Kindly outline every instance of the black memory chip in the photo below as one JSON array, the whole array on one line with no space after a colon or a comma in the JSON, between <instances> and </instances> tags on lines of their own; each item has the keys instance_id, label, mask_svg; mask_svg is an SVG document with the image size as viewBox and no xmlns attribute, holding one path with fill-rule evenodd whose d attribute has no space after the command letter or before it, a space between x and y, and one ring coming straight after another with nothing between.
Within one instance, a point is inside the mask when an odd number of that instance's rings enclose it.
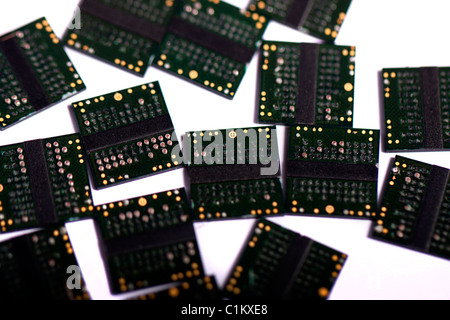
<instances>
[{"instance_id":1,"label":"black memory chip","mask_svg":"<svg viewBox=\"0 0 450 320\"><path fill-rule=\"evenodd\" d=\"M450 106L448 97L450 90L450 68L425 67L421 68L383 69L382 74L386 130L385 145L388 152L404 150L417 151L441 151L450 149Z\"/></svg>"},{"instance_id":2,"label":"black memory chip","mask_svg":"<svg viewBox=\"0 0 450 320\"><path fill-rule=\"evenodd\" d=\"M322 300L328 298L348 256L266 220L260 220L255 226L243 249L239 258L231 273L226 285L225 292L230 299L258 299L307 300Z\"/></svg>"},{"instance_id":3,"label":"black memory chip","mask_svg":"<svg viewBox=\"0 0 450 320\"><path fill-rule=\"evenodd\" d=\"M72 96L85 89L85 86L48 22L45 18L41 18L29 24L0 37L0 131L29 117L46 108Z\"/></svg>"},{"instance_id":4,"label":"black memory chip","mask_svg":"<svg viewBox=\"0 0 450 320\"><path fill-rule=\"evenodd\" d=\"M187 168L190 180L191 190L191 196L195 220L205 220L249 218L265 215L282 214L284 211L280 172L276 127L262 127L258 128L250 128L206 131L187 133L184 148L187 158Z\"/></svg>"},{"instance_id":5,"label":"black memory chip","mask_svg":"<svg viewBox=\"0 0 450 320\"><path fill-rule=\"evenodd\" d=\"M5 300L87 300L91 298L85 287L66 229L62 227L52 227L41 231L0 243L0 299Z\"/></svg>"},{"instance_id":6,"label":"black memory chip","mask_svg":"<svg viewBox=\"0 0 450 320\"><path fill-rule=\"evenodd\" d=\"M333 42L337 37L345 18L352 0L250 0L249 11L261 14L269 18L284 24L292 28L302 31L329 42Z\"/></svg>"},{"instance_id":7,"label":"black memory chip","mask_svg":"<svg viewBox=\"0 0 450 320\"><path fill-rule=\"evenodd\" d=\"M96 188L102 188L178 168L181 163L181 152L168 109L158 82L154 82L74 103L73 109L81 131L82 141L87 153Z\"/></svg>"},{"instance_id":8,"label":"black memory chip","mask_svg":"<svg viewBox=\"0 0 450 320\"><path fill-rule=\"evenodd\" d=\"M81 144L80 134L70 135L26 142L18 144L0 147L0 233L8 232L38 227L43 227L53 224L66 222L91 217L94 208L92 202L84 151Z\"/></svg>"},{"instance_id":9,"label":"black memory chip","mask_svg":"<svg viewBox=\"0 0 450 320\"><path fill-rule=\"evenodd\" d=\"M246 71L246 66L251 60L261 40L267 24L266 18L256 13L252 14L248 11L244 12L239 8L222 1L196 0L198 1L181 0L168 27L168 31L159 49L159 54L152 63L160 68L230 99L234 97Z\"/></svg>"},{"instance_id":10,"label":"black memory chip","mask_svg":"<svg viewBox=\"0 0 450 320\"><path fill-rule=\"evenodd\" d=\"M164 284L175 283L188 280L194 280L204 276L203 268L185 191L182 189L146 196L96 207L98 225L101 237L101 244L110 284L110 288L113 293L122 293Z\"/></svg>"},{"instance_id":11,"label":"black memory chip","mask_svg":"<svg viewBox=\"0 0 450 320\"><path fill-rule=\"evenodd\" d=\"M175 5L173 1L157 0L132 0L128 1L118 0L82 0L79 6L80 17L74 17L79 20L79 27L71 25L64 35L64 43L70 47L89 55L99 58L116 66L139 75L144 75L156 51L166 32L167 26L172 16Z\"/></svg>"},{"instance_id":12,"label":"black memory chip","mask_svg":"<svg viewBox=\"0 0 450 320\"><path fill-rule=\"evenodd\" d=\"M146 295L140 296L132 300L166 301L218 301L221 297L220 291L218 289L216 281L214 277L205 277L192 280L187 280L175 285L169 289Z\"/></svg>"},{"instance_id":13,"label":"black memory chip","mask_svg":"<svg viewBox=\"0 0 450 320\"><path fill-rule=\"evenodd\" d=\"M415 250L445 258L450 260L450 169L435 166L398 156L395 160L391 172L388 177L387 187L377 221L373 224L372 237L376 239L389 242Z\"/></svg>"},{"instance_id":14,"label":"black memory chip","mask_svg":"<svg viewBox=\"0 0 450 320\"><path fill-rule=\"evenodd\" d=\"M307 126L302 127L298 126L290 128L287 161L287 170L286 204L291 214L337 217L371 218L376 215L379 153L379 130L365 129L326 128Z\"/></svg>"},{"instance_id":15,"label":"black memory chip","mask_svg":"<svg viewBox=\"0 0 450 320\"><path fill-rule=\"evenodd\" d=\"M353 127L354 82L355 76L356 48L348 46L337 46L330 44L296 43L273 41L264 41L260 55L259 83L260 95L258 103L258 119L260 123L303 124L342 127Z\"/></svg>"}]
</instances>

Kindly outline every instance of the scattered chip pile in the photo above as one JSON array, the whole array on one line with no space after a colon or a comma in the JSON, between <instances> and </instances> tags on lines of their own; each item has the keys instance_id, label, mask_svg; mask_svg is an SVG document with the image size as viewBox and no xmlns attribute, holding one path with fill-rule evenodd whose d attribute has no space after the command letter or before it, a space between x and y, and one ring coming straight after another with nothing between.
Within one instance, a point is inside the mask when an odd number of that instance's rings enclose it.
<instances>
[{"instance_id":1,"label":"scattered chip pile","mask_svg":"<svg viewBox=\"0 0 450 320\"><path fill-rule=\"evenodd\" d=\"M225 293L230 299L271 299L294 300L302 299L313 300L323 300L328 298L332 288L340 273L348 256L343 254L275 224L265 220L259 220L245 245L238 260L237 264L233 267L232 272L226 284Z\"/></svg>"},{"instance_id":2,"label":"scattered chip pile","mask_svg":"<svg viewBox=\"0 0 450 320\"><path fill-rule=\"evenodd\" d=\"M376 215L379 148L379 130L321 128L317 127L299 126L290 128L287 168L286 206L291 213L297 215L310 215L339 217L370 218Z\"/></svg>"},{"instance_id":3,"label":"scattered chip pile","mask_svg":"<svg viewBox=\"0 0 450 320\"><path fill-rule=\"evenodd\" d=\"M383 69L382 74L384 90L384 103L386 126L385 144L387 152L404 150L413 151L431 151L450 150L450 107L449 103L450 83L450 68L427 67L423 68Z\"/></svg>"},{"instance_id":4,"label":"scattered chip pile","mask_svg":"<svg viewBox=\"0 0 450 320\"><path fill-rule=\"evenodd\" d=\"M159 83L155 82L78 102L73 104L73 108L82 136L82 142L87 153L96 188L102 188L174 169L180 166L182 157L177 138L174 129Z\"/></svg>"},{"instance_id":5,"label":"scattered chip pile","mask_svg":"<svg viewBox=\"0 0 450 320\"><path fill-rule=\"evenodd\" d=\"M266 19L258 14L252 16L249 11L244 15L240 9L224 2L218 1L201 0L195 1L185 0L181 3L168 28L168 32L160 48L160 54L154 61L154 65L228 98L233 98L246 71L246 66L251 60L261 40L267 24Z\"/></svg>"},{"instance_id":6,"label":"scattered chip pile","mask_svg":"<svg viewBox=\"0 0 450 320\"><path fill-rule=\"evenodd\" d=\"M53 227L48 229L0 243L0 299L5 300L89 300L90 298L81 277L67 271L69 267L79 270L68 235L64 227ZM74 290L68 288L68 282L75 286ZM75 275L73 279L69 279L71 275Z\"/></svg>"},{"instance_id":7,"label":"scattered chip pile","mask_svg":"<svg viewBox=\"0 0 450 320\"><path fill-rule=\"evenodd\" d=\"M319 125L342 127L353 127L353 114L355 67L355 61L356 51L355 47L327 45L327 44L296 43L265 41L262 46L260 61L259 77L260 94L258 108L258 119L260 123L296 124Z\"/></svg>"},{"instance_id":8,"label":"scattered chip pile","mask_svg":"<svg viewBox=\"0 0 450 320\"><path fill-rule=\"evenodd\" d=\"M81 26L70 25L64 36L63 44L143 77L150 64L229 99L234 98L255 52L260 49L257 122L271 125L288 125L285 188L283 193L276 127L264 127L187 132L183 154L158 81L73 103L72 108L80 133L19 143L0 147L0 233L41 228L36 232L0 243L0 299L90 300L64 223L94 217L111 294L123 294L164 285L166 290L141 296L135 300L180 301L218 301L224 296L231 299L327 300L347 260L347 255L264 219L270 216L289 215L373 219L371 238L450 260L450 170L398 156L394 159L380 209L377 205L380 130L353 129L356 50L354 46L334 46L352 0L251 0L246 11L219 0L81 0L79 8ZM0 130L4 129L83 90L85 86L46 19L40 19L0 37ZM383 69L380 77L383 83L386 151L450 151L450 68L423 67ZM194 222L258 218L225 284L224 292L220 291L214 277L206 277L194 228ZM101 205L93 204L87 169L89 165L94 188L100 189L182 167L184 162L190 182L190 198L184 188ZM271 19L329 42L323 44L262 41L263 35Z\"/></svg>"},{"instance_id":9,"label":"scattered chip pile","mask_svg":"<svg viewBox=\"0 0 450 320\"><path fill-rule=\"evenodd\" d=\"M35 140L13 145L0 147L0 233L8 232L46 226L86 218L92 217L93 207L84 153L79 134L64 136L41 140Z\"/></svg>"},{"instance_id":10,"label":"scattered chip pile","mask_svg":"<svg viewBox=\"0 0 450 320\"><path fill-rule=\"evenodd\" d=\"M136 74L144 76L149 64L165 34L167 26L172 16L174 9L174 1L156 0L133 0L129 1L115 0L83 0L80 4L81 28L69 28L64 35L64 43L70 47L89 55L93 56Z\"/></svg>"},{"instance_id":11,"label":"scattered chip pile","mask_svg":"<svg viewBox=\"0 0 450 320\"><path fill-rule=\"evenodd\" d=\"M283 24L329 42L334 42L337 37L345 18L352 0L251 0L249 7L250 12L256 12Z\"/></svg>"},{"instance_id":12,"label":"scattered chip pile","mask_svg":"<svg viewBox=\"0 0 450 320\"><path fill-rule=\"evenodd\" d=\"M449 259L450 257L450 170L436 166L430 165L406 158L397 156L395 160L389 178L387 187L379 214L379 220L374 223L372 237L376 239L389 242L415 250Z\"/></svg>"},{"instance_id":13,"label":"scattered chip pile","mask_svg":"<svg viewBox=\"0 0 450 320\"><path fill-rule=\"evenodd\" d=\"M189 150L188 154L187 169L190 180L190 189L195 221L207 220L249 218L265 215L273 215L282 214L284 210L282 193L276 127L252 128L217 130L186 133L185 153Z\"/></svg>"},{"instance_id":14,"label":"scattered chip pile","mask_svg":"<svg viewBox=\"0 0 450 320\"><path fill-rule=\"evenodd\" d=\"M27 25L0 37L0 130L5 129L30 116L46 108L72 96L85 89L85 85L66 54L63 47L45 18L41 18Z\"/></svg>"},{"instance_id":15,"label":"scattered chip pile","mask_svg":"<svg viewBox=\"0 0 450 320\"><path fill-rule=\"evenodd\" d=\"M98 228L100 232L103 255L110 283L111 293L123 293L159 285L197 279L204 276L203 268L185 191L181 189L100 206L96 207Z\"/></svg>"}]
</instances>

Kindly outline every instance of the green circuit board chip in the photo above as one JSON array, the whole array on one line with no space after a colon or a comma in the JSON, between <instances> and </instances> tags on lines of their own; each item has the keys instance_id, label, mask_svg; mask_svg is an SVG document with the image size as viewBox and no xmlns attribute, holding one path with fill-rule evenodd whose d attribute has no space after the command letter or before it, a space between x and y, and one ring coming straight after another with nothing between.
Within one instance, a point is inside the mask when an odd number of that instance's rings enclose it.
<instances>
[{"instance_id":1,"label":"green circuit board chip","mask_svg":"<svg viewBox=\"0 0 450 320\"><path fill-rule=\"evenodd\" d=\"M260 299L293 300L324 300L328 298L337 279L347 259L346 255L268 221L262 220L256 224L241 253L226 283L225 294L232 299Z\"/></svg>"},{"instance_id":2,"label":"green circuit board chip","mask_svg":"<svg viewBox=\"0 0 450 320\"><path fill-rule=\"evenodd\" d=\"M388 152L407 150L412 151L437 151L450 149L450 68L425 67L423 68L383 69L382 74L386 130L385 145Z\"/></svg>"},{"instance_id":3,"label":"green circuit board chip","mask_svg":"<svg viewBox=\"0 0 450 320\"><path fill-rule=\"evenodd\" d=\"M40 140L35 140L13 145L0 147L0 233L3 233L46 226L91 217L93 209L85 158L79 134L64 136Z\"/></svg>"},{"instance_id":4,"label":"green circuit board chip","mask_svg":"<svg viewBox=\"0 0 450 320\"><path fill-rule=\"evenodd\" d=\"M233 99L245 73L247 65L251 60L261 40L266 27L266 19L258 14L252 15L248 11L244 14L240 9L224 2L203 0L194 1L188 0L183 0L176 11L168 28L168 32L161 45L159 55L155 58L153 65L210 90L225 97Z\"/></svg>"},{"instance_id":5,"label":"green circuit board chip","mask_svg":"<svg viewBox=\"0 0 450 320\"><path fill-rule=\"evenodd\" d=\"M379 130L323 128L317 127L299 126L290 128L287 169L286 206L289 212L295 215L306 215L357 218L371 218L376 215L379 150Z\"/></svg>"},{"instance_id":6,"label":"green circuit board chip","mask_svg":"<svg viewBox=\"0 0 450 320\"><path fill-rule=\"evenodd\" d=\"M143 301L147 300L152 301L218 301L220 298L220 293L217 287L216 281L214 277L205 277L194 280L185 281L166 290L142 296L132 300L139 300Z\"/></svg>"},{"instance_id":7,"label":"green circuit board chip","mask_svg":"<svg viewBox=\"0 0 450 320\"><path fill-rule=\"evenodd\" d=\"M284 213L282 189L280 178L280 171L276 127L261 127L257 128L234 129L191 132L186 134L185 154L187 158L188 172L190 180L192 205L194 213L194 219L199 221L224 219L253 218L258 216L275 215Z\"/></svg>"},{"instance_id":8,"label":"green circuit board chip","mask_svg":"<svg viewBox=\"0 0 450 320\"><path fill-rule=\"evenodd\" d=\"M85 89L85 85L64 51L63 47L45 18L41 18L29 24L0 37L0 130L6 129L10 126L35 114L40 111L74 95Z\"/></svg>"},{"instance_id":9,"label":"green circuit board chip","mask_svg":"<svg viewBox=\"0 0 450 320\"><path fill-rule=\"evenodd\" d=\"M174 0L132 0L128 1L116 0L83 0L80 5L75 17L64 36L64 43L68 46L89 55L93 56L130 72L143 76L157 51L166 31L174 10Z\"/></svg>"},{"instance_id":10,"label":"green circuit board chip","mask_svg":"<svg viewBox=\"0 0 450 320\"><path fill-rule=\"evenodd\" d=\"M97 97L74 103L73 107L82 137L82 142L87 153L96 188L102 188L178 168L182 162L181 152L171 119L158 81L140 86Z\"/></svg>"},{"instance_id":11,"label":"green circuit board chip","mask_svg":"<svg viewBox=\"0 0 450 320\"><path fill-rule=\"evenodd\" d=\"M10 240L0 244L0 299L4 300L89 300L90 296L85 287L66 229L62 227L54 227Z\"/></svg>"},{"instance_id":12,"label":"green circuit board chip","mask_svg":"<svg viewBox=\"0 0 450 320\"><path fill-rule=\"evenodd\" d=\"M194 279L204 276L203 268L195 233L185 191L181 189L118 202L96 207L98 228L101 236L101 244L110 284L110 288L113 293L123 293L159 285Z\"/></svg>"},{"instance_id":13,"label":"green circuit board chip","mask_svg":"<svg viewBox=\"0 0 450 320\"><path fill-rule=\"evenodd\" d=\"M395 160L391 171L388 177L386 190L382 202L377 221L373 224L372 237L378 240L385 241L411 249L445 258L450 260L450 170L448 169L423 163L410 159L398 156Z\"/></svg>"},{"instance_id":14,"label":"green circuit board chip","mask_svg":"<svg viewBox=\"0 0 450 320\"><path fill-rule=\"evenodd\" d=\"M263 15L269 18L293 28L309 34L313 36L329 42L334 42L337 37L345 18L352 0L250 0L249 10Z\"/></svg>"},{"instance_id":15,"label":"green circuit board chip","mask_svg":"<svg viewBox=\"0 0 450 320\"><path fill-rule=\"evenodd\" d=\"M260 123L297 124L318 125L342 127L353 127L355 65L356 48L348 46L337 46L328 44L296 43L265 41L260 52L259 84L260 91L258 106L258 118Z\"/></svg>"}]
</instances>

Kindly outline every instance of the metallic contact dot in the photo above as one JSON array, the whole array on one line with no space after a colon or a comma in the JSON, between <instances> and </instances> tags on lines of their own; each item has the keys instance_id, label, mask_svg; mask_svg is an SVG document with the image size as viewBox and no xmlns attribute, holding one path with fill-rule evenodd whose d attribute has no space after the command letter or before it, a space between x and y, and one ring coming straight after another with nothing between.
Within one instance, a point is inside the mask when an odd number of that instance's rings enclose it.
<instances>
[{"instance_id":1,"label":"metallic contact dot","mask_svg":"<svg viewBox=\"0 0 450 320\"><path fill-rule=\"evenodd\" d=\"M347 83L344 85L344 89L348 92L352 91L353 89L353 85L351 83Z\"/></svg>"},{"instance_id":2,"label":"metallic contact dot","mask_svg":"<svg viewBox=\"0 0 450 320\"><path fill-rule=\"evenodd\" d=\"M189 77L193 80L197 79L199 75L197 71L193 70L189 72Z\"/></svg>"},{"instance_id":3,"label":"metallic contact dot","mask_svg":"<svg viewBox=\"0 0 450 320\"><path fill-rule=\"evenodd\" d=\"M329 291L328 289L323 287L322 289L321 287L318 291L319 298L320 297L324 299L328 297L329 295Z\"/></svg>"},{"instance_id":4,"label":"metallic contact dot","mask_svg":"<svg viewBox=\"0 0 450 320\"><path fill-rule=\"evenodd\" d=\"M123 95L121 93L117 93L114 95L114 99L117 101L121 101L123 99Z\"/></svg>"},{"instance_id":5,"label":"metallic contact dot","mask_svg":"<svg viewBox=\"0 0 450 320\"><path fill-rule=\"evenodd\" d=\"M334 206L330 205L328 205L325 209L325 210L328 214L332 214L336 211L335 210Z\"/></svg>"}]
</instances>

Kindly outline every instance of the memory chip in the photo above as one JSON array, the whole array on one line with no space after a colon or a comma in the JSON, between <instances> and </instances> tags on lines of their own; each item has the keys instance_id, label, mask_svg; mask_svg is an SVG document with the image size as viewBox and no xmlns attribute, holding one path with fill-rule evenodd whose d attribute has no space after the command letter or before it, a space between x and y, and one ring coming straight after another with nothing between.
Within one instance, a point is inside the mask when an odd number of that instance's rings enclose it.
<instances>
[{"instance_id":1,"label":"memory chip","mask_svg":"<svg viewBox=\"0 0 450 320\"><path fill-rule=\"evenodd\" d=\"M352 0L251 0L249 7L250 12L256 12L283 24L329 42L334 42L337 37L345 18Z\"/></svg>"},{"instance_id":2,"label":"memory chip","mask_svg":"<svg viewBox=\"0 0 450 320\"><path fill-rule=\"evenodd\" d=\"M421 151L450 150L450 102L449 98L450 88L450 68L425 67L421 68L383 69L382 74L386 128L385 146L387 152L404 150Z\"/></svg>"},{"instance_id":3,"label":"memory chip","mask_svg":"<svg viewBox=\"0 0 450 320\"><path fill-rule=\"evenodd\" d=\"M0 299L5 300L89 300L90 298L83 281L79 267L75 258L68 234L64 227L54 227L10 240L0 244Z\"/></svg>"},{"instance_id":4,"label":"memory chip","mask_svg":"<svg viewBox=\"0 0 450 320\"><path fill-rule=\"evenodd\" d=\"M160 47L160 51L153 64L162 69L228 98L233 98L241 82L246 70L246 66L251 60L261 40L266 27L266 19L258 14L252 15L247 11L244 15L240 9L224 2L203 0L194 1L188 0L182 0L169 25L168 31Z\"/></svg>"},{"instance_id":5,"label":"memory chip","mask_svg":"<svg viewBox=\"0 0 450 320\"><path fill-rule=\"evenodd\" d=\"M297 126L290 129L289 143L287 159L287 170L286 205L290 213L297 215L306 215L339 217L370 218L376 215L379 156L379 130L324 128L307 126L303 127Z\"/></svg>"},{"instance_id":6,"label":"memory chip","mask_svg":"<svg viewBox=\"0 0 450 320\"><path fill-rule=\"evenodd\" d=\"M74 95L85 89L85 85L66 54L59 40L53 32L53 30L45 18L41 18L29 24L0 37L0 129L2 130L40 111Z\"/></svg>"},{"instance_id":7,"label":"memory chip","mask_svg":"<svg viewBox=\"0 0 450 320\"><path fill-rule=\"evenodd\" d=\"M40 140L35 140L13 145L0 147L0 233L8 232L46 226L91 217L93 209L85 158L79 134L64 136Z\"/></svg>"},{"instance_id":8,"label":"memory chip","mask_svg":"<svg viewBox=\"0 0 450 320\"><path fill-rule=\"evenodd\" d=\"M139 75L144 75L157 50L159 44L165 35L167 26L172 16L175 2L162 0L132 0L128 1L116 0L82 0L79 9L81 24L78 28L71 25L64 35L64 43L72 48L110 63L118 67Z\"/></svg>"},{"instance_id":9,"label":"memory chip","mask_svg":"<svg viewBox=\"0 0 450 320\"><path fill-rule=\"evenodd\" d=\"M206 220L252 218L264 215L275 215L284 213L282 189L280 178L280 168L277 141L276 127L234 129L191 132L186 134L185 149L187 169L190 180L190 189L194 219L200 221Z\"/></svg>"},{"instance_id":10,"label":"memory chip","mask_svg":"<svg viewBox=\"0 0 450 320\"><path fill-rule=\"evenodd\" d=\"M411 249L438 256L450 260L450 170L448 169L419 162L408 158L397 156L387 180L388 182L377 221L373 225L372 235L374 239L385 241Z\"/></svg>"},{"instance_id":11,"label":"memory chip","mask_svg":"<svg viewBox=\"0 0 450 320\"><path fill-rule=\"evenodd\" d=\"M181 152L171 119L158 81L140 86L97 97L74 103L73 108L82 136L82 142L87 153L96 188L103 188L135 179L175 169L182 163Z\"/></svg>"},{"instance_id":12,"label":"memory chip","mask_svg":"<svg viewBox=\"0 0 450 320\"><path fill-rule=\"evenodd\" d=\"M346 255L266 220L260 220L255 226L242 251L226 283L225 294L232 299L322 300L327 299L347 259Z\"/></svg>"},{"instance_id":13,"label":"memory chip","mask_svg":"<svg viewBox=\"0 0 450 320\"><path fill-rule=\"evenodd\" d=\"M170 288L169 289L146 295L139 297L133 300L167 301L214 301L218 301L220 298L220 292L217 287L216 281L214 277L205 277L195 280L185 281Z\"/></svg>"},{"instance_id":14,"label":"memory chip","mask_svg":"<svg viewBox=\"0 0 450 320\"><path fill-rule=\"evenodd\" d=\"M258 118L260 123L295 124L318 125L342 127L353 127L355 64L356 47L330 45L326 44L296 43L264 41L260 54L259 85L260 90L258 106Z\"/></svg>"},{"instance_id":15,"label":"memory chip","mask_svg":"<svg viewBox=\"0 0 450 320\"><path fill-rule=\"evenodd\" d=\"M96 207L98 228L101 236L101 244L110 284L110 288L113 293L122 293L164 284L174 283L204 277L203 267L185 191L181 189L118 202Z\"/></svg>"}]
</instances>

